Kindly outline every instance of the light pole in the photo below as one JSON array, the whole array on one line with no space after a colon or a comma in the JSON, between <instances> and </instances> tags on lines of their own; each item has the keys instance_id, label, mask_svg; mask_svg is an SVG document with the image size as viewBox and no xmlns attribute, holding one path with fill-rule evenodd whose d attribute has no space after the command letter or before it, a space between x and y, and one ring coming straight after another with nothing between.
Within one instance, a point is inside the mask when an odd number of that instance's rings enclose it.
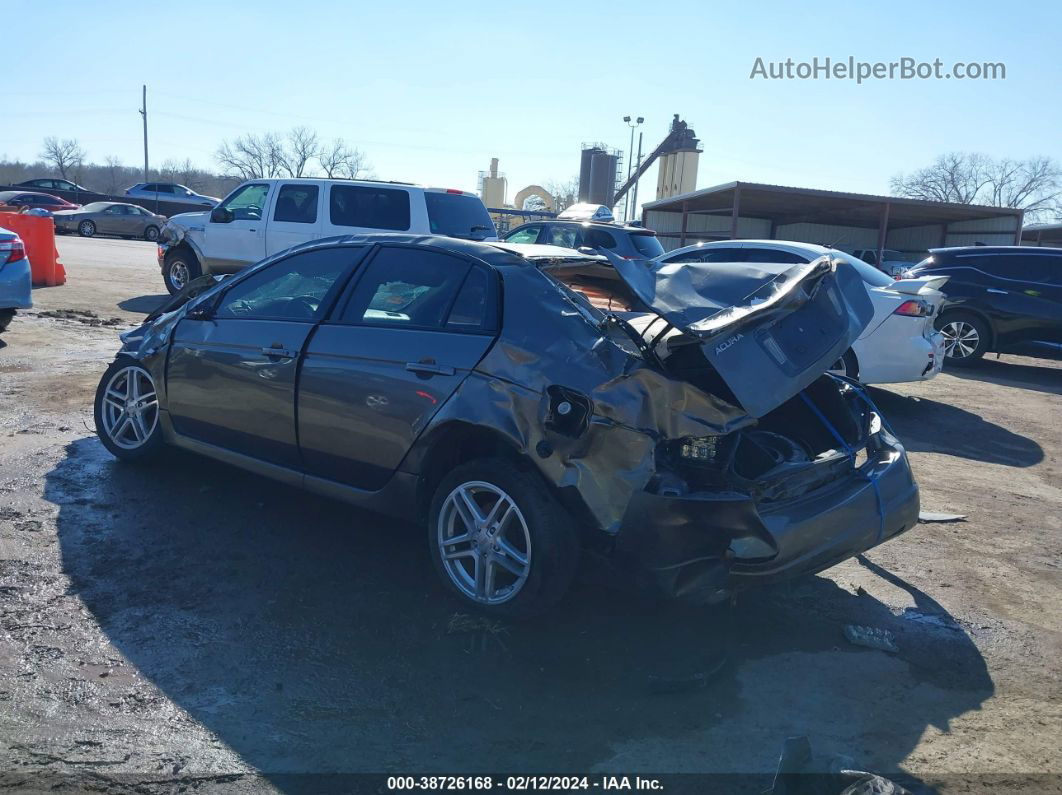
<instances>
[{"instance_id":1,"label":"light pole","mask_svg":"<svg viewBox=\"0 0 1062 795\"><path fill-rule=\"evenodd\" d=\"M634 151L634 130L645 121L643 117L638 117L632 122L632 116L624 116L623 121L629 126L631 131L630 138L630 143L628 155L628 182L632 174ZM625 201L624 221L626 222L630 213L630 192L628 191Z\"/></svg>"}]
</instances>

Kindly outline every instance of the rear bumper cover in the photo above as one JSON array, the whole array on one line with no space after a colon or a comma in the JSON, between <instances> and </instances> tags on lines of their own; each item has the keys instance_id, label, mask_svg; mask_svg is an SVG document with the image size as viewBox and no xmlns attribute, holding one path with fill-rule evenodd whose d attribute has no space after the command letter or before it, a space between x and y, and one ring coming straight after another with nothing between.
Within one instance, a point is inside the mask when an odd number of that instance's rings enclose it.
<instances>
[{"instance_id":1,"label":"rear bumper cover","mask_svg":"<svg viewBox=\"0 0 1062 795\"><path fill-rule=\"evenodd\" d=\"M669 497L641 491L632 499L615 546L616 562L632 572L638 584L662 596L686 599L700 603L716 601L739 587L816 573L865 551L915 526L919 515L919 492L902 445L886 431L880 432L877 448L860 467L826 486L795 499L757 505L752 498L739 494L690 494ZM752 553L762 557L743 557Z\"/></svg>"},{"instance_id":2,"label":"rear bumper cover","mask_svg":"<svg viewBox=\"0 0 1062 795\"><path fill-rule=\"evenodd\" d=\"M26 257L16 262L0 265L0 309L27 309L32 307L32 280L30 262Z\"/></svg>"}]
</instances>

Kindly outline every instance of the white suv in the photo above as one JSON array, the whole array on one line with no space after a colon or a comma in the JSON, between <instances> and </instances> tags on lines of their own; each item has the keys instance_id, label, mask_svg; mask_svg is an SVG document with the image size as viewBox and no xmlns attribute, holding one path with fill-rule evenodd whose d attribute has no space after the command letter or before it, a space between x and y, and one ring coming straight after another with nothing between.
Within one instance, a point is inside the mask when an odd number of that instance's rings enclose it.
<instances>
[{"instance_id":1,"label":"white suv","mask_svg":"<svg viewBox=\"0 0 1062 795\"><path fill-rule=\"evenodd\" d=\"M260 179L242 183L212 211L180 214L172 217L160 236L158 260L168 292L176 293L191 279L207 273L231 273L275 253L311 240L346 235L392 231L439 235L476 240L497 240L496 228L478 195L454 189L429 188L403 183L325 179Z\"/></svg>"}]
</instances>

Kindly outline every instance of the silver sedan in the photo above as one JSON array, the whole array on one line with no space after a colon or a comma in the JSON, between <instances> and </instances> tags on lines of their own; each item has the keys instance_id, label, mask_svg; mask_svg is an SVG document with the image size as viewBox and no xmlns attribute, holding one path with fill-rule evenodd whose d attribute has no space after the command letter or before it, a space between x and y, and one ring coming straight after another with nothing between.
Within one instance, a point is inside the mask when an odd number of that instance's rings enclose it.
<instances>
[{"instance_id":1,"label":"silver sedan","mask_svg":"<svg viewBox=\"0 0 1062 795\"><path fill-rule=\"evenodd\" d=\"M76 210L62 211L53 214L57 232L76 232L85 238L101 234L115 235L129 238L136 237L151 241L157 240L161 229L167 220L166 216L154 214L144 208L134 204L110 202L93 202Z\"/></svg>"}]
</instances>

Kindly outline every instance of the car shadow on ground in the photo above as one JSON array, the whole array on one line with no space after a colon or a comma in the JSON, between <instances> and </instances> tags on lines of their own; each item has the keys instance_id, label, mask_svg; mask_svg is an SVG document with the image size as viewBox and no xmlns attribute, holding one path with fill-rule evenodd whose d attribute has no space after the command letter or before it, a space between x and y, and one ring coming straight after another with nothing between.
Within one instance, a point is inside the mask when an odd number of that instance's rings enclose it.
<instances>
[{"instance_id":1,"label":"car shadow on ground","mask_svg":"<svg viewBox=\"0 0 1062 795\"><path fill-rule=\"evenodd\" d=\"M992 353L968 368L952 367L947 369L947 373L960 379L982 381L1010 387L1032 390L1052 394L1062 394L1062 368L1047 363L1062 361L1062 353L1049 349L1043 349L1036 355L1024 356L1004 355L997 359Z\"/></svg>"},{"instance_id":2,"label":"car shadow on ground","mask_svg":"<svg viewBox=\"0 0 1062 795\"><path fill-rule=\"evenodd\" d=\"M979 415L956 406L922 397L903 395L883 388L871 387L868 393L909 451L940 453L979 461L1016 467L1032 467L1043 460L1044 452L1041 446L1034 440L986 420Z\"/></svg>"},{"instance_id":3,"label":"car shadow on ground","mask_svg":"<svg viewBox=\"0 0 1062 795\"><path fill-rule=\"evenodd\" d=\"M728 792L761 792L768 783L782 740L790 735L808 734L817 751L848 754L860 765L925 791L902 767L929 725L946 730L951 720L981 706L994 690L985 662L970 636L931 598L881 568L876 572L910 593L926 621L895 613L879 600L820 576L750 592L733 607L695 610L582 584L550 615L530 623L507 625L479 621L443 592L430 565L423 532L199 458L176 453L161 468L118 464L93 437L69 443L65 456L47 476L45 497L58 506L58 537L65 574L111 644L165 695L286 792L318 788L305 774L366 772L541 773L607 771L753 772L726 785ZM847 622L892 629L901 648L898 655L847 645L841 631Z\"/></svg>"},{"instance_id":4,"label":"car shadow on ground","mask_svg":"<svg viewBox=\"0 0 1062 795\"><path fill-rule=\"evenodd\" d=\"M159 294L155 295L144 295L124 300L118 303L118 307L125 311L137 313L149 314L171 298L168 294Z\"/></svg>"}]
</instances>

